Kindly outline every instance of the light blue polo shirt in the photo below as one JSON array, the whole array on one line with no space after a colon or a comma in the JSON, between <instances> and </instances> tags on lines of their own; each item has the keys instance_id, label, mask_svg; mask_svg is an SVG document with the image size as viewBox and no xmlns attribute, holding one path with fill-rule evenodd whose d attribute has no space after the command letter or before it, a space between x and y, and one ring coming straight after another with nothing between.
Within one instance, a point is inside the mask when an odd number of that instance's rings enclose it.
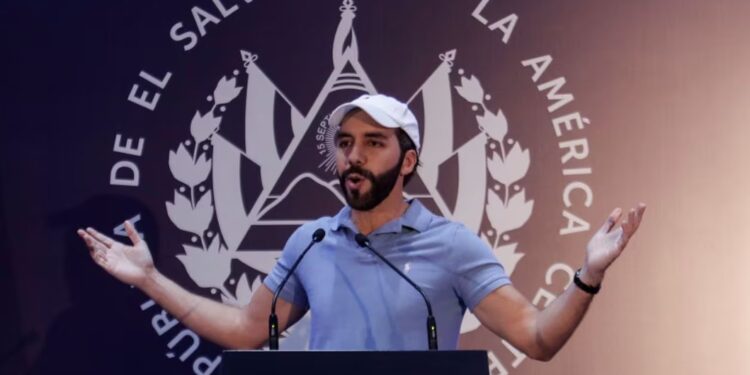
<instances>
[{"instance_id":1,"label":"light blue polo shirt","mask_svg":"<svg viewBox=\"0 0 750 375\"><path fill-rule=\"evenodd\" d=\"M357 230L351 219L351 208L345 207L335 217L324 217L301 226L290 237L277 264L263 282L274 292L290 266L309 243L315 230L321 228L327 232L324 240L312 247L282 291L281 298L311 311L310 350L424 350L428 349L426 327L427 308L418 292L367 249L359 247L354 238ZM501 265L484 242L461 224L433 214L417 200L413 200L403 216L387 223L369 235L371 245L422 288L431 303L437 323L439 349L450 350L457 349L460 326L466 308L472 309L490 292L510 282Z\"/></svg>"}]
</instances>

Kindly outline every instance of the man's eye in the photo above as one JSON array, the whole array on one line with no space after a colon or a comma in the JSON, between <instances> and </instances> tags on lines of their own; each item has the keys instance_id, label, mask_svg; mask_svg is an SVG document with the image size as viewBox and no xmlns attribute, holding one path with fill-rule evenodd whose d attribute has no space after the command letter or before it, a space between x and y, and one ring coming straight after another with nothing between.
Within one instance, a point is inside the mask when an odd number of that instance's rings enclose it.
<instances>
[{"instance_id":1,"label":"man's eye","mask_svg":"<svg viewBox=\"0 0 750 375\"><path fill-rule=\"evenodd\" d=\"M372 147L382 147L383 145L383 143L379 141L373 140L372 140L368 142L368 145Z\"/></svg>"},{"instance_id":2,"label":"man's eye","mask_svg":"<svg viewBox=\"0 0 750 375\"><path fill-rule=\"evenodd\" d=\"M339 140L337 144L337 147L340 148L345 148L349 147L350 143L348 140Z\"/></svg>"}]
</instances>

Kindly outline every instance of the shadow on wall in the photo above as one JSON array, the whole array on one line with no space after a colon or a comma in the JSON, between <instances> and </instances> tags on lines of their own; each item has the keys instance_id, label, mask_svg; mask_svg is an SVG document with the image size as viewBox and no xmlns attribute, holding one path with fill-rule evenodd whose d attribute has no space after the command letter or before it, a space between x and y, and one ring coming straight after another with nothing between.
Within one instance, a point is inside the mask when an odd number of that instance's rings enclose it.
<instances>
[{"instance_id":1,"label":"shadow on wall","mask_svg":"<svg viewBox=\"0 0 750 375\"><path fill-rule=\"evenodd\" d=\"M158 232L153 215L144 204L131 198L113 195L99 195L91 198L75 208L51 215L48 225L50 230L63 233L63 269L70 305L55 318L44 333L44 342L41 352L27 373L40 374L119 374L150 373L157 370L151 365L159 362L163 346L155 338L145 315L139 314L139 306L145 299L142 293L123 284L109 275L94 263L81 239L75 232L77 228L95 224L103 233L111 233L111 229L120 224L124 213L140 213L141 217L136 224L139 231L148 233L152 251L157 259L156 252L159 243ZM39 292L39 298L60 292L54 289Z\"/></svg>"}]
</instances>

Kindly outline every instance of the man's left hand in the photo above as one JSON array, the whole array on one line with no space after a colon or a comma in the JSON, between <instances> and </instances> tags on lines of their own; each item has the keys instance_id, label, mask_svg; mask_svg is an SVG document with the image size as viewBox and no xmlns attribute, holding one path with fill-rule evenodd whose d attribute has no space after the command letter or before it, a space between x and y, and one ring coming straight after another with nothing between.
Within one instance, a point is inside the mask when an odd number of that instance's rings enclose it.
<instances>
[{"instance_id":1,"label":"man's left hand","mask_svg":"<svg viewBox=\"0 0 750 375\"><path fill-rule=\"evenodd\" d=\"M618 207L610 214L607 220L603 225L594 235L588 243L585 262L581 272L581 277L582 281L589 285L595 286L600 285L606 270L623 251L631 237L635 233L639 226L646 208L645 204L641 203L635 208L631 208L627 216L617 228L616 225L622 214L622 210Z\"/></svg>"}]
</instances>

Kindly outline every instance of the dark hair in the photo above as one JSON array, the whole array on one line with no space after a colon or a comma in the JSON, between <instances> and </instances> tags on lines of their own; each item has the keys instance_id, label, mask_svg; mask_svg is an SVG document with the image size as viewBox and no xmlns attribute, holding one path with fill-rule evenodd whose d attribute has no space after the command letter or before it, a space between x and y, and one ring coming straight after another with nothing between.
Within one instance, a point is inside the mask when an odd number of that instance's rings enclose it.
<instances>
[{"instance_id":1,"label":"dark hair","mask_svg":"<svg viewBox=\"0 0 750 375\"><path fill-rule=\"evenodd\" d=\"M416 172L418 166L420 166L419 153L413 141L406 132L402 129L398 127L396 134L399 144L401 152L400 161L399 165L404 161L405 155L408 150L414 150L416 154L416 162L414 168L410 174L404 176L404 186L406 186Z\"/></svg>"}]
</instances>

